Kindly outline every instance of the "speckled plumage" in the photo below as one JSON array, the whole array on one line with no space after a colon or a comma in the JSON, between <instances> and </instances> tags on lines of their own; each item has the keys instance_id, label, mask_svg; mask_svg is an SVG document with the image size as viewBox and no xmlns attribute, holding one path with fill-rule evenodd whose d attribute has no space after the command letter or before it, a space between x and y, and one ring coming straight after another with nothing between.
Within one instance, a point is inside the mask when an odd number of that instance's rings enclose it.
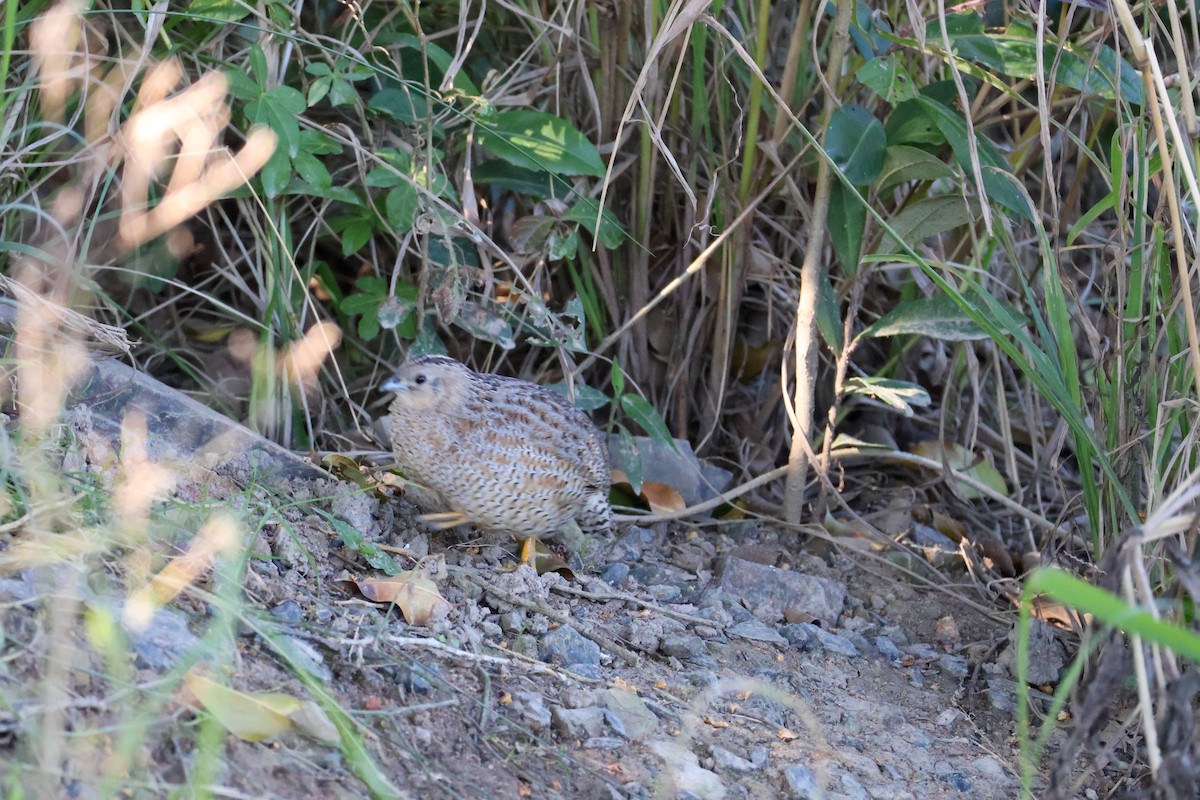
<instances>
[{"instance_id":1,"label":"speckled plumage","mask_svg":"<svg viewBox=\"0 0 1200 800\"><path fill-rule=\"evenodd\" d=\"M390 427L395 457L405 476L430 490L416 494L414 499L424 512L460 512L467 521L482 529L506 532L521 538L550 538L576 519L584 533L608 532L613 521L608 498L610 480L606 447L599 432L583 412L547 389L527 381L475 372L456 360L442 356L421 356L410 360L380 388L397 394L390 407Z\"/></svg>"}]
</instances>

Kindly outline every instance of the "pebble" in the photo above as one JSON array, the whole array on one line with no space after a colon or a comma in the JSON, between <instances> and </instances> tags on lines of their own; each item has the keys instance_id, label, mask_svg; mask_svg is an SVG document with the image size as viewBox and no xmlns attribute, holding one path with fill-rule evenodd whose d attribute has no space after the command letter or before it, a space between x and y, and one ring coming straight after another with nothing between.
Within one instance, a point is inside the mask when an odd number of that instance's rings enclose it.
<instances>
[{"instance_id":1,"label":"pebble","mask_svg":"<svg viewBox=\"0 0 1200 800\"><path fill-rule=\"evenodd\" d=\"M628 564L621 562L615 562L610 564L605 568L600 577L611 586L618 587L624 583L629 577L631 570Z\"/></svg>"},{"instance_id":2,"label":"pebble","mask_svg":"<svg viewBox=\"0 0 1200 800\"><path fill-rule=\"evenodd\" d=\"M555 707L551 713L554 728L563 736L574 739L584 739L602 736L605 730L606 724L604 710L597 707L574 709Z\"/></svg>"},{"instance_id":3,"label":"pebble","mask_svg":"<svg viewBox=\"0 0 1200 800\"><path fill-rule=\"evenodd\" d=\"M806 766L800 765L792 765L784 769L784 776L787 786L795 800L814 800L825 797L814 772Z\"/></svg>"},{"instance_id":4,"label":"pebble","mask_svg":"<svg viewBox=\"0 0 1200 800\"><path fill-rule=\"evenodd\" d=\"M643 739L655 731L658 725L658 719L655 714L639 696L631 692L618 689L608 689L600 692L599 701L611 716L609 723L619 735L632 739ZM613 717L618 721L620 728L613 723Z\"/></svg>"},{"instance_id":5,"label":"pebble","mask_svg":"<svg viewBox=\"0 0 1200 800\"><path fill-rule=\"evenodd\" d=\"M523 724L534 732L543 730L550 726L552 719L550 711L546 706L544 697L538 692L514 692L513 709Z\"/></svg>"},{"instance_id":6,"label":"pebble","mask_svg":"<svg viewBox=\"0 0 1200 800\"><path fill-rule=\"evenodd\" d=\"M182 614L168 609L160 609L152 617L148 626L142 631L131 634L131 639L136 653L135 666L140 669L149 669L159 672L164 672L174 667L179 659L199 641L189 630L186 617Z\"/></svg>"},{"instance_id":7,"label":"pebble","mask_svg":"<svg viewBox=\"0 0 1200 800\"><path fill-rule=\"evenodd\" d=\"M599 645L585 637L569 625L562 625L542 638L539 647L542 661L563 666L578 674L585 674L575 668L579 665L596 667L597 675L601 660L601 651Z\"/></svg>"},{"instance_id":8,"label":"pebble","mask_svg":"<svg viewBox=\"0 0 1200 800\"><path fill-rule=\"evenodd\" d=\"M948 654L942 654L938 660L938 665L941 670L947 674L959 678L965 678L969 673L969 665L966 659L959 656Z\"/></svg>"},{"instance_id":9,"label":"pebble","mask_svg":"<svg viewBox=\"0 0 1200 800\"><path fill-rule=\"evenodd\" d=\"M902 658L903 654L891 638L885 635L880 635L875 638L875 646L881 656L894 663L898 663Z\"/></svg>"},{"instance_id":10,"label":"pebble","mask_svg":"<svg viewBox=\"0 0 1200 800\"><path fill-rule=\"evenodd\" d=\"M805 623L798 623L797 626L806 630L811 636L810 641L814 641L827 651L851 657L859 657L859 651L851 641L845 637L830 632L818 626Z\"/></svg>"},{"instance_id":11,"label":"pebble","mask_svg":"<svg viewBox=\"0 0 1200 800\"><path fill-rule=\"evenodd\" d=\"M695 661L708 653L707 643L701 637L688 634L667 636L662 639L661 650L666 654L684 661Z\"/></svg>"},{"instance_id":12,"label":"pebble","mask_svg":"<svg viewBox=\"0 0 1200 800\"><path fill-rule=\"evenodd\" d=\"M725 772L749 772L754 771L759 768L753 762L719 746L711 746L711 752L714 764L718 771Z\"/></svg>"}]
</instances>

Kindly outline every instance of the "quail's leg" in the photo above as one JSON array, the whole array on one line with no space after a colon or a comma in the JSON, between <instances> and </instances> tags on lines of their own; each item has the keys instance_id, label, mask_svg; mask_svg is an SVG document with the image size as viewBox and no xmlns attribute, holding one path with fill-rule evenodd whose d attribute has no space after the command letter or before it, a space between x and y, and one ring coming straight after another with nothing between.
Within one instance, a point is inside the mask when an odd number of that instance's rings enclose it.
<instances>
[{"instance_id":1,"label":"quail's leg","mask_svg":"<svg viewBox=\"0 0 1200 800\"><path fill-rule=\"evenodd\" d=\"M520 559L518 566L530 565L536 567L537 549L538 539L534 537L523 539L522 544Z\"/></svg>"}]
</instances>

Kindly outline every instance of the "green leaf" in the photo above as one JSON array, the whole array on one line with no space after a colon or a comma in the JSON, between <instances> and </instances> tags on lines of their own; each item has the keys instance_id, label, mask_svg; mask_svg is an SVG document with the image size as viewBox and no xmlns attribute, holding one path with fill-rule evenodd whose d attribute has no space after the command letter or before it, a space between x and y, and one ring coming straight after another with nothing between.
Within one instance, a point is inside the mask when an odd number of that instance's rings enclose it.
<instances>
[{"instance_id":1,"label":"green leaf","mask_svg":"<svg viewBox=\"0 0 1200 800\"><path fill-rule=\"evenodd\" d=\"M885 125L886 136L890 145L907 144L917 146L922 145L939 149L947 140L915 99L900 103L894 108Z\"/></svg>"},{"instance_id":2,"label":"green leaf","mask_svg":"<svg viewBox=\"0 0 1200 800\"><path fill-rule=\"evenodd\" d=\"M260 178L264 192L269 199L279 196L284 190L292 178L292 167L291 162L286 153L281 149L276 149L272 154L260 172Z\"/></svg>"},{"instance_id":3,"label":"green leaf","mask_svg":"<svg viewBox=\"0 0 1200 800\"><path fill-rule=\"evenodd\" d=\"M1193 662L1200 664L1200 636L1180 626L1155 617L1150 612L1128 602L1122 598L1059 569L1039 568L1029 576L1023 595L1023 607L1035 594L1045 594L1128 634L1140 637L1145 643L1164 647Z\"/></svg>"},{"instance_id":4,"label":"green leaf","mask_svg":"<svg viewBox=\"0 0 1200 800\"><path fill-rule=\"evenodd\" d=\"M976 149L980 164L984 187L988 195L1010 211L1027 220L1033 220L1033 213L1025 197L1019 189L1007 163L993 143L975 131ZM949 142L964 173L970 174L971 153L969 145L969 132L962 116L941 103L922 95L917 98L918 103Z\"/></svg>"},{"instance_id":5,"label":"green leaf","mask_svg":"<svg viewBox=\"0 0 1200 800\"><path fill-rule=\"evenodd\" d=\"M576 222L587 230L593 237L597 237L597 214L599 210L599 204L597 200L590 198L582 198L563 215L563 219ZM605 209L599 220L599 244L606 249L615 249L626 239L627 233L621 223L612 213Z\"/></svg>"},{"instance_id":6,"label":"green leaf","mask_svg":"<svg viewBox=\"0 0 1200 800\"><path fill-rule=\"evenodd\" d=\"M818 328L825 342L835 354L841 354L844 344L844 328L837 296L833 288L828 269L822 269L818 291L817 322Z\"/></svg>"},{"instance_id":7,"label":"green leaf","mask_svg":"<svg viewBox=\"0 0 1200 800\"><path fill-rule=\"evenodd\" d=\"M292 160L292 165L297 173L310 184L323 190L331 188L332 182L330 174L321 161L311 154L300 150Z\"/></svg>"},{"instance_id":8,"label":"green leaf","mask_svg":"<svg viewBox=\"0 0 1200 800\"><path fill-rule=\"evenodd\" d=\"M894 379L874 377L852 377L845 382L845 394L849 396L859 396L872 398L887 406L899 411L906 417L914 416L914 408L925 408L931 405L931 397L925 389L917 384Z\"/></svg>"},{"instance_id":9,"label":"green leaf","mask_svg":"<svg viewBox=\"0 0 1200 800\"><path fill-rule=\"evenodd\" d=\"M907 206L889 222L898 240L887 234L882 238L877 253L902 252L901 242L914 246L927 238L972 222L974 217L966 200L961 195L948 195L923 199Z\"/></svg>"},{"instance_id":10,"label":"green leaf","mask_svg":"<svg viewBox=\"0 0 1200 800\"><path fill-rule=\"evenodd\" d=\"M620 396L620 404L625 413L643 429L652 439L677 450L674 440L661 416L642 396L634 394L625 394Z\"/></svg>"},{"instance_id":11,"label":"green leaf","mask_svg":"<svg viewBox=\"0 0 1200 800\"><path fill-rule=\"evenodd\" d=\"M187 7L187 15L203 19L231 23L240 21L250 14L252 9L250 5L239 0L193 0Z\"/></svg>"},{"instance_id":12,"label":"green leaf","mask_svg":"<svg viewBox=\"0 0 1200 800\"><path fill-rule=\"evenodd\" d=\"M624 373L620 365L619 359L614 357L610 369L610 383L612 387L614 396L620 397L624 394L625 380Z\"/></svg>"},{"instance_id":13,"label":"green leaf","mask_svg":"<svg viewBox=\"0 0 1200 800\"><path fill-rule=\"evenodd\" d=\"M640 495L643 482L643 466L640 453L635 440L627 428L619 424L617 432L617 446L614 455L617 466L625 472L630 485L635 493Z\"/></svg>"},{"instance_id":14,"label":"green leaf","mask_svg":"<svg viewBox=\"0 0 1200 800\"><path fill-rule=\"evenodd\" d=\"M369 565L390 575L400 574L403 570L390 555L371 542L366 540L356 528L328 513L317 510L330 523L347 548L362 555Z\"/></svg>"},{"instance_id":15,"label":"green leaf","mask_svg":"<svg viewBox=\"0 0 1200 800\"><path fill-rule=\"evenodd\" d=\"M835 252L847 275L853 275L858 271L863 236L866 224L867 214L865 203L840 181L835 181L831 189L828 217L828 229Z\"/></svg>"},{"instance_id":16,"label":"green leaf","mask_svg":"<svg viewBox=\"0 0 1200 800\"><path fill-rule=\"evenodd\" d=\"M988 335L946 294L939 293L927 298L921 298L902 302L862 332L861 337L883 337L901 335L920 335L947 341L962 341L986 339Z\"/></svg>"},{"instance_id":17,"label":"green leaf","mask_svg":"<svg viewBox=\"0 0 1200 800\"><path fill-rule=\"evenodd\" d=\"M517 166L503 159L491 159L475 167L471 174L475 183L508 190L537 199L554 198L566 201L575 194L569 182L562 177L543 170L529 169Z\"/></svg>"},{"instance_id":18,"label":"green leaf","mask_svg":"<svg viewBox=\"0 0 1200 800\"><path fill-rule=\"evenodd\" d=\"M832 116L825 136L825 150L849 181L856 186L868 185L877 177L883 166L887 140L883 125L868 109L857 105L847 105L838 109Z\"/></svg>"},{"instance_id":19,"label":"green leaf","mask_svg":"<svg viewBox=\"0 0 1200 800\"><path fill-rule=\"evenodd\" d=\"M577 381L573 384L574 394L574 405L585 411L593 411L609 404L610 399L605 393L586 384ZM569 399L566 383L561 382L555 382L544 387L565 399Z\"/></svg>"},{"instance_id":20,"label":"green leaf","mask_svg":"<svg viewBox=\"0 0 1200 800\"><path fill-rule=\"evenodd\" d=\"M512 110L490 115L480 120L477 142L491 153L517 166L535 170L543 170L562 175L586 175L598 177L604 175L604 164L595 146L569 122L561 118L537 110Z\"/></svg>"},{"instance_id":21,"label":"green leaf","mask_svg":"<svg viewBox=\"0 0 1200 800\"><path fill-rule=\"evenodd\" d=\"M913 99L916 94L916 88L912 77L899 60L894 55L870 59L855 73L858 80L878 94L890 104L894 106L904 101Z\"/></svg>"},{"instance_id":22,"label":"green leaf","mask_svg":"<svg viewBox=\"0 0 1200 800\"><path fill-rule=\"evenodd\" d=\"M429 116L429 104L425 96L417 89L411 89L406 86L404 89L392 88L385 88L376 93L369 101L368 107L371 111L388 116L406 125L411 125Z\"/></svg>"},{"instance_id":23,"label":"green leaf","mask_svg":"<svg viewBox=\"0 0 1200 800\"><path fill-rule=\"evenodd\" d=\"M1118 58L1114 49L1105 45L1093 45L1086 50L1079 50L1074 45L1046 39L1042 48L1043 67L1048 75L1052 73L1056 83L1070 87L1084 94L1094 94L1109 100L1116 100L1118 85L1123 99L1134 105L1142 105L1144 98L1141 78L1132 65ZM986 34L981 31L951 37L953 50L959 57L1010 78L1037 80L1037 44L1035 32L1023 22L1014 22L1003 34Z\"/></svg>"},{"instance_id":24,"label":"green leaf","mask_svg":"<svg viewBox=\"0 0 1200 800\"><path fill-rule=\"evenodd\" d=\"M929 182L956 177L955 171L941 159L923 149L906 145L891 145L887 150L883 169L878 179L879 190L885 190L901 183L912 181Z\"/></svg>"},{"instance_id":25,"label":"green leaf","mask_svg":"<svg viewBox=\"0 0 1200 800\"><path fill-rule=\"evenodd\" d=\"M419 210L419 200L416 189L410 183L403 183L396 186L389 191L385 199L385 216L393 232L400 237L412 229Z\"/></svg>"}]
</instances>

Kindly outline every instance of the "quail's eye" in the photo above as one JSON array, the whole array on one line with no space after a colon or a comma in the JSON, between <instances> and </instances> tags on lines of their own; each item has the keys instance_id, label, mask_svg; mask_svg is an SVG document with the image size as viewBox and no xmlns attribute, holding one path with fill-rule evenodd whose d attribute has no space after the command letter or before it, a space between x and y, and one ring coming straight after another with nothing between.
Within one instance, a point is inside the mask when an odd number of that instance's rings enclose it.
<instances>
[{"instance_id":1,"label":"quail's eye","mask_svg":"<svg viewBox=\"0 0 1200 800\"><path fill-rule=\"evenodd\" d=\"M418 374L414 379L414 384L421 385L426 383L427 377L423 374Z\"/></svg>"}]
</instances>

